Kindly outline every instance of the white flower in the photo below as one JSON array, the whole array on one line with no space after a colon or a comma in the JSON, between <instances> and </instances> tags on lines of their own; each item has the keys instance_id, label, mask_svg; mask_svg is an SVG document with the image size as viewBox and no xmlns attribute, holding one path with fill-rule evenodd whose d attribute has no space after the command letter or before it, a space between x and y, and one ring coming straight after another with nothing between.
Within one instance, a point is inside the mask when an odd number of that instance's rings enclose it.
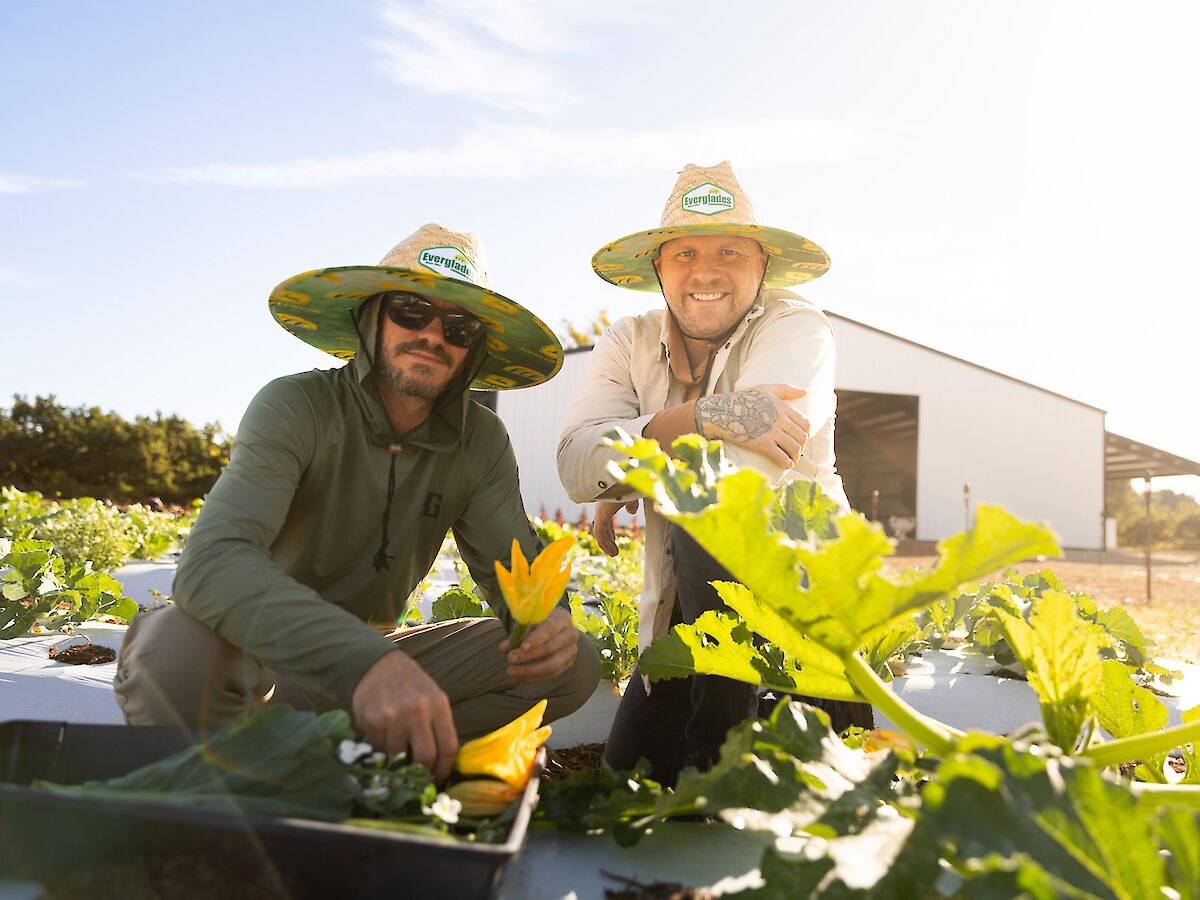
<instances>
[{"instance_id":1,"label":"white flower","mask_svg":"<svg viewBox=\"0 0 1200 900\"><path fill-rule=\"evenodd\" d=\"M422 810L427 815L432 815L449 824L457 823L462 806L461 802L452 798L447 793L439 793L431 806Z\"/></svg>"},{"instance_id":2,"label":"white flower","mask_svg":"<svg viewBox=\"0 0 1200 900\"><path fill-rule=\"evenodd\" d=\"M373 747L368 743L345 739L338 744L338 757L344 765L352 765L366 758L373 760Z\"/></svg>"},{"instance_id":3,"label":"white flower","mask_svg":"<svg viewBox=\"0 0 1200 900\"><path fill-rule=\"evenodd\" d=\"M369 787L364 787L361 792L363 798L369 800L380 802L387 799L390 792L388 784L373 784Z\"/></svg>"},{"instance_id":4,"label":"white flower","mask_svg":"<svg viewBox=\"0 0 1200 900\"><path fill-rule=\"evenodd\" d=\"M611 659L613 655L611 649L607 648L603 648L600 652L601 656L606 659Z\"/></svg>"},{"instance_id":5,"label":"white flower","mask_svg":"<svg viewBox=\"0 0 1200 900\"><path fill-rule=\"evenodd\" d=\"M376 751L370 755L369 764L377 768L382 768L387 760L386 754L381 751Z\"/></svg>"}]
</instances>

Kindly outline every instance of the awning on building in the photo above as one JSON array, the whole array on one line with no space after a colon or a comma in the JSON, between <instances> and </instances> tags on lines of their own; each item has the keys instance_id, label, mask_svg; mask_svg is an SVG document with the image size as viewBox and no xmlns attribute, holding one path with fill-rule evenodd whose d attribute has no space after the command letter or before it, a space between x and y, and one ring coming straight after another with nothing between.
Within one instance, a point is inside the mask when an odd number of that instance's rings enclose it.
<instances>
[{"instance_id":1,"label":"awning on building","mask_svg":"<svg viewBox=\"0 0 1200 900\"><path fill-rule=\"evenodd\" d=\"M1105 450L1105 476L1107 480L1142 478L1148 474L1153 477L1187 475L1200 475L1200 463L1178 456L1137 441L1106 431Z\"/></svg>"}]
</instances>

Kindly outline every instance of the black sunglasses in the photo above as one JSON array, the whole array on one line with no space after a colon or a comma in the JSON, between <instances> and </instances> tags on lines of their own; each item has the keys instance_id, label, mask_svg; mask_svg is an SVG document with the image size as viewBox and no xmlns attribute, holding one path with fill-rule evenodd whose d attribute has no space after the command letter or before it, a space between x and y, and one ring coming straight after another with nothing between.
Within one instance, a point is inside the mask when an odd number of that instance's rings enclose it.
<instances>
[{"instance_id":1,"label":"black sunglasses","mask_svg":"<svg viewBox=\"0 0 1200 900\"><path fill-rule=\"evenodd\" d=\"M484 324L474 316L459 310L450 310L437 307L429 300L419 295L408 292L392 291L381 294L389 318L396 325L407 330L420 331L436 318L440 319L444 338L447 343L458 348L470 348L486 330Z\"/></svg>"}]
</instances>

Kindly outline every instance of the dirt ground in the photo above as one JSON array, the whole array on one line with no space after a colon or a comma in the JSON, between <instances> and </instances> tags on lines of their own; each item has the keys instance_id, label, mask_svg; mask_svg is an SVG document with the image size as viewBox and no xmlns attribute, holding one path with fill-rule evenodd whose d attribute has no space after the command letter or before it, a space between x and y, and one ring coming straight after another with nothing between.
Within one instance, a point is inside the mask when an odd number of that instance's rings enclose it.
<instances>
[{"instance_id":1,"label":"dirt ground","mask_svg":"<svg viewBox=\"0 0 1200 900\"><path fill-rule=\"evenodd\" d=\"M1108 552L1067 550L1064 558L1022 563L1016 567L1023 574L1048 568L1056 572L1070 590L1088 592L1101 607L1124 606L1145 634L1156 643L1155 657L1200 664L1200 553L1193 551L1156 551L1151 558L1150 597L1148 601L1145 558L1141 550L1121 549ZM889 557L886 566L891 570L930 565L936 560L936 548L932 543L908 541L900 544L895 555Z\"/></svg>"}]
</instances>

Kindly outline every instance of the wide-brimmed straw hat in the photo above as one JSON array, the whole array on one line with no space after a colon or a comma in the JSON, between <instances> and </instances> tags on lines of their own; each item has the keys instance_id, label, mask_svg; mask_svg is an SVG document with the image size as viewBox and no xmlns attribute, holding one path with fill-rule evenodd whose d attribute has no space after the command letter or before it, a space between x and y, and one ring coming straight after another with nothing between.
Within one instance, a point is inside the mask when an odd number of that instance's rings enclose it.
<instances>
[{"instance_id":1,"label":"wide-brimmed straw hat","mask_svg":"<svg viewBox=\"0 0 1200 900\"><path fill-rule=\"evenodd\" d=\"M690 163L683 169L663 210L660 227L632 234L607 244L593 256L592 265L598 275L611 283L634 290L658 291L659 284L653 264L663 242L688 235L731 234L752 238L758 242L769 257L763 280L765 288L784 288L804 283L822 275L829 268L830 258L823 249L808 239L785 230L759 225L753 205L735 176L729 161L705 168Z\"/></svg>"},{"instance_id":2,"label":"wide-brimmed straw hat","mask_svg":"<svg viewBox=\"0 0 1200 900\"><path fill-rule=\"evenodd\" d=\"M453 303L480 319L487 328L487 355L470 387L483 391L525 388L551 379L564 364L561 344L549 327L527 308L491 290L483 247L477 235L453 231L437 224L426 224L392 248L377 266L349 266L318 269L289 278L272 290L268 304L273 317L293 336L344 361L354 358L359 342L351 312L370 296L386 291L408 291Z\"/></svg>"}]
</instances>

